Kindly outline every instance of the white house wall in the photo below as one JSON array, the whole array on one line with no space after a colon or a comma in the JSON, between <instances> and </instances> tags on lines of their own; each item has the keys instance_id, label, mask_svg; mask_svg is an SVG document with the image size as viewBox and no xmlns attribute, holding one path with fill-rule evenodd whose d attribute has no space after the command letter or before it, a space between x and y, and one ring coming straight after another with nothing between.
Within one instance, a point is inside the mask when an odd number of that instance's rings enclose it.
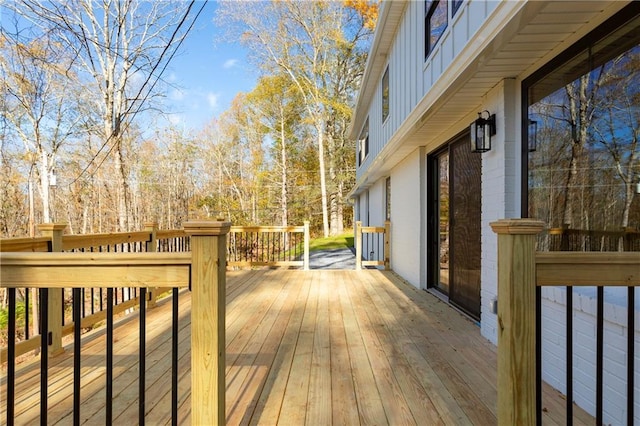
<instances>
[{"instance_id":1,"label":"white house wall","mask_svg":"<svg viewBox=\"0 0 640 426\"><path fill-rule=\"evenodd\" d=\"M420 289L420 264L426 260L421 257L421 209L425 206L421 206L420 166L423 160L420 154L421 150L417 149L391 171L391 265L392 269L413 285Z\"/></svg>"},{"instance_id":2,"label":"white house wall","mask_svg":"<svg viewBox=\"0 0 640 426\"><path fill-rule=\"evenodd\" d=\"M490 309L490 302L497 298L497 236L493 233L489 224L499 219L520 217L520 190L519 186L521 173L520 160L520 140L517 136L520 127L519 110L519 92L520 82L513 79L505 79L490 92L481 107L482 108L496 113L496 134L492 139L492 150L482 155L482 164L481 265L481 333L485 337L497 345L497 317Z\"/></svg>"},{"instance_id":3,"label":"white house wall","mask_svg":"<svg viewBox=\"0 0 640 426\"><path fill-rule=\"evenodd\" d=\"M384 222L386 218L385 205L385 193L386 191L384 179L380 179L369 188L369 221L371 226L381 226Z\"/></svg>"}]
</instances>

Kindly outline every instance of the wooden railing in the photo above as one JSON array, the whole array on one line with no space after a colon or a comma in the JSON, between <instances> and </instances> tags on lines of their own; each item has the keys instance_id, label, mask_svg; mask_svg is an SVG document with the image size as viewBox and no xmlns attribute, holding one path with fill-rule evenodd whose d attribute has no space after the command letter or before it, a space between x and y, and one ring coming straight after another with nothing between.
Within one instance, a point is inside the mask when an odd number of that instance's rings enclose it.
<instances>
[{"instance_id":1,"label":"wooden railing","mask_svg":"<svg viewBox=\"0 0 640 426\"><path fill-rule=\"evenodd\" d=\"M539 357L540 345L537 341L539 319L540 293L536 290L544 286L596 286L600 289L607 286L622 286L632 288L640 285L640 252L615 252L593 253L567 252L536 252L535 248L537 236L543 229L543 222L529 219L506 219L491 223L492 229L498 236L498 421L499 425L535 425L540 414L540 372L537 368L535 353ZM634 319L633 291L629 291L628 307L629 314L628 329L628 357L633 361ZM631 361L628 365L628 420L633 424L633 386L634 365ZM602 424L602 381L600 377L597 392L596 424ZM567 409L570 416L573 399L570 393L567 398ZM573 306L568 299L568 319ZM602 347L602 340L599 335L597 346Z\"/></svg>"},{"instance_id":2,"label":"wooden railing","mask_svg":"<svg viewBox=\"0 0 640 426\"><path fill-rule=\"evenodd\" d=\"M237 267L270 266L289 267L301 267L305 270L309 270L309 222L305 221L303 226L232 226L229 234L228 255L228 266Z\"/></svg>"},{"instance_id":3,"label":"wooden railing","mask_svg":"<svg viewBox=\"0 0 640 426\"><path fill-rule=\"evenodd\" d=\"M190 236L183 230L158 230L156 222L145 223L145 230L137 232L81 235L62 235L66 226L62 224L43 224L38 227L44 236L36 238L16 238L0 240L0 252L65 252L102 253L187 252L191 251ZM309 221L302 226L254 226L250 227L232 226L230 231L226 265L234 267L272 266L299 267L309 270ZM49 302L50 352L55 355L62 349L62 338L73 333L74 323L70 317L72 301L71 288L65 288L49 292ZM83 286L81 292L82 329L87 329L104 320L106 309L104 286L97 282L95 287ZM16 344L16 357L38 349L40 345L40 333L29 333L29 289L35 286L25 287L25 321L24 338ZM122 286L114 290L115 297L114 316L139 306L140 299L136 286ZM159 296L168 292L171 288L154 286L148 289L146 296L150 307L154 306ZM1 347L0 352L0 364L7 361L7 347Z\"/></svg>"},{"instance_id":4,"label":"wooden railing","mask_svg":"<svg viewBox=\"0 0 640 426\"><path fill-rule=\"evenodd\" d=\"M177 248L188 247L183 241L188 239L183 230L175 231L157 231L157 223L146 223L145 231L125 233L80 235L63 235L65 224L41 224L39 228L44 237L34 238L0 239L0 252L52 252L115 253L119 252L136 253L163 251L173 251ZM60 352L62 347L62 338L73 333L74 322L69 316L73 302L70 288L62 288L49 292L48 305L49 337L50 353L54 355ZM106 310L106 292L98 281L95 286L83 286L80 294L81 324L83 329L89 329L104 319ZM30 323L29 290L36 287L30 285L24 289L25 318L24 339L16 344L16 357L40 348L41 333L37 332L30 335L29 330ZM140 298L136 287L124 285L114 289L114 302L113 311L115 315L139 306ZM150 287L146 296L150 306L154 306L159 294L166 292L168 288ZM0 362L7 362L7 346L0 349Z\"/></svg>"},{"instance_id":5,"label":"wooden railing","mask_svg":"<svg viewBox=\"0 0 640 426\"><path fill-rule=\"evenodd\" d=\"M10 311L15 312L15 289L29 286L41 289L43 305L47 306L49 289L72 287L77 291L81 288L102 287L113 288L125 285L139 289L144 302L147 288L159 287L176 288L190 286L192 294L191 319L191 418L193 424L223 424L225 419L224 376L225 318L226 236L231 224L224 222L186 222L183 234L190 238L191 253L64 253L6 252L0 253L0 270L2 286L10 292ZM14 387L16 344L15 345L15 323L9 330L7 378L7 424L13 424ZM79 407L80 351L79 336L80 332L79 309L78 304L74 309L74 342L74 359L79 358L74 365L74 404L74 423L80 419ZM41 394L40 411L41 422L47 423L47 374L48 356L41 356ZM42 316L42 335L49 335L49 324L57 328L58 319L50 320L53 311ZM140 414L142 421L144 416L144 368L141 368ZM45 339L40 339L42 355L53 350ZM64 227L52 226L44 232L61 232ZM62 238L51 238L54 251L60 243ZM144 348L142 346L140 363L144 365ZM107 377L112 367L107 360ZM111 407L111 400L107 394L107 406ZM113 312L109 312L110 320L113 321ZM142 313L146 304L140 306Z\"/></svg>"},{"instance_id":6,"label":"wooden railing","mask_svg":"<svg viewBox=\"0 0 640 426\"><path fill-rule=\"evenodd\" d=\"M621 251L640 251L640 231L633 228L626 228L619 231L603 230L594 230L572 229L567 226L559 228L553 228L547 229L538 234L538 249L546 251L579 251L586 252Z\"/></svg>"},{"instance_id":7,"label":"wooden railing","mask_svg":"<svg viewBox=\"0 0 640 426\"><path fill-rule=\"evenodd\" d=\"M355 234L356 258L356 270L362 269L362 267L373 266L384 266L385 270L390 270L390 222L386 221L384 227L375 227L371 226L363 227L361 221L357 221Z\"/></svg>"}]
</instances>

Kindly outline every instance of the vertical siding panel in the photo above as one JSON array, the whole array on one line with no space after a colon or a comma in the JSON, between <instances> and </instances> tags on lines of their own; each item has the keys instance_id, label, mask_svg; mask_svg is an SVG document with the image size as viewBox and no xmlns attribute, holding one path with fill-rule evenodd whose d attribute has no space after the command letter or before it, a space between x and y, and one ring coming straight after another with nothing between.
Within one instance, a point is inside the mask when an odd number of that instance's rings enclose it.
<instances>
[{"instance_id":1,"label":"vertical siding panel","mask_svg":"<svg viewBox=\"0 0 640 426\"><path fill-rule=\"evenodd\" d=\"M415 41L413 52L413 56L415 63L414 68L415 72L414 79L416 83L416 95L413 101L413 106L416 106L421 98L423 93L422 88L424 86L421 71L422 73L422 53L420 41L421 36L420 27L420 11L422 10L420 6L423 2L417 2L413 9L413 38Z\"/></svg>"},{"instance_id":2,"label":"vertical siding panel","mask_svg":"<svg viewBox=\"0 0 640 426\"><path fill-rule=\"evenodd\" d=\"M417 89L417 81L416 44L417 27L416 29L415 21L417 9L417 2L411 2L408 8L408 18L410 26L409 36L410 46L409 52L410 80L410 87L408 99L409 99L409 111L413 110L416 103Z\"/></svg>"},{"instance_id":3,"label":"vertical siding panel","mask_svg":"<svg viewBox=\"0 0 640 426\"><path fill-rule=\"evenodd\" d=\"M389 140L420 100L425 96L442 74L446 72L453 60L464 48L471 38L499 3L497 0L469 0L462 4L455 17L451 19L441 41L426 61L424 57L424 1L409 1L404 10L387 58L390 76L390 116L387 123L383 126L381 115L382 107L381 74L376 82L369 82L376 85L375 94L369 106L370 142L370 152L365 162L358 170L360 175L364 173Z\"/></svg>"},{"instance_id":4,"label":"vertical siding panel","mask_svg":"<svg viewBox=\"0 0 640 426\"><path fill-rule=\"evenodd\" d=\"M399 84L401 88L400 90L403 96L398 96L402 106L400 116L396 118L396 127L400 125L400 117L405 117L408 113L408 104L407 102L410 79L408 63L408 55L410 47L409 38L409 30L410 26L407 18L406 20L408 7L405 11L404 17L402 21L403 31L403 36L401 40L402 46L402 54L397 66L402 70L400 75L402 80Z\"/></svg>"},{"instance_id":5,"label":"vertical siding panel","mask_svg":"<svg viewBox=\"0 0 640 426\"><path fill-rule=\"evenodd\" d=\"M405 77L403 73L404 69L402 65L402 59L404 56L404 49L406 49L406 44L404 42L406 22L403 20L399 26L398 31L398 37L394 40L393 51L393 56L391 64L393 68L393 97L395 101L391 113L392 122L390 127L396 129L398 117L404 115L404 105L400 93L404 92L403 83L405 81ZM390 137L392 132L387 136Z\"/></svg>"},{"instance_id":6,"label":"vertical siding panel","mask_svg":"<svg viewBox=\"0 0 640 426\"><path fill-rule=\"evenodd\" d=\"M374 151L369 153L371 157L369 160L369 164L372 160L370 159L374 157L379 153L383 138L382 130L381 115L381 80L379 79L376 83L376 88L372 111L371 112L371 119L370 123L373 123L373 129L372 129L375 134L375 140L372 148Z\"/></svg>"}]
</instances>

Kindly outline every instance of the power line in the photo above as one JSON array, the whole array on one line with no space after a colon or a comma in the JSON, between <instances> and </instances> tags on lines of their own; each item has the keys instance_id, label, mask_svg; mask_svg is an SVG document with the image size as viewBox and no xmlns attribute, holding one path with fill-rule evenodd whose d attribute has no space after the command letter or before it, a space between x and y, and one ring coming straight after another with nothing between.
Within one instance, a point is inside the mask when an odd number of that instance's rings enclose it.
<instances>
[{"instance_id":1,"label":"power line","mask_svg":"<svg viewBox=\"0 0 640 426\"><path fill-rule=\"evenodd\" d=\"M193 27L198 18L206 6L207 2L205 0L184 35L179 41L177 46L172 52L162 69L155 79L147 92L141 102L132 102L123 115L124 116L129 115L134 105L137 105L137 109L133 113L130 120L125 123L125 131L139 112L150 94L152 93L153 89L165 71L167 67ZM153 77L156 70L184 23L192 8L196 0L192 0L181 20L173 32L168 43L165 46L158 60L154 65L149 75ZM71 181L66 185L68 186L74 183L83 176L94 162L98 156L113 138L115 134L115 129L107 138L82 171ZM104 156L92 174L98 171L104 162L109 156L115 147L114 144ZM142 85L134 99L139 99L142 92L151 79L147 78ZM117 53L118 57L121 54Z\"/></svg>"}]
</instances>

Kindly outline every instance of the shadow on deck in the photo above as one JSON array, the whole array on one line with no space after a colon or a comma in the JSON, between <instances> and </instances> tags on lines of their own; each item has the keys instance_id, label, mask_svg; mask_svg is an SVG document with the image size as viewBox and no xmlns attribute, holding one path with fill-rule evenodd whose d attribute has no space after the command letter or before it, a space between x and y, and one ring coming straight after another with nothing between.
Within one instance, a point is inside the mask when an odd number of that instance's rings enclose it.
<instances>
[{"instance_id":1,"label":"shadow on deck","mask_svg":"<svg viewBox=\"0 0 640 426\"><path fill-rule=\"evenodd\" d=\"M475 324L429 293L411 287L391 272L330 270L302 271L265 269L257 271L231 271L227 277L226 349L226 424L298 425L359 424L466 424L487 425L496 423L496 352L494 346L483 338ZM170 423L171 304L165 301L149 311L147 317L146 423L155 425ZM114 355L113 423L128 424L137 422L137 354L138 342L137 319L135 315L119 323L115 331ZM105 339L103 330L97 329L83 338L81 421L86 424L104 423L104 363ZM65 353L51 360L49 374L49 424L70 424L72 419L72 350L69 346ZM189 322L190 294L184 290L180 295L179 367L179 424L188 424L190 417L190 326ZM36 360L19 366L16 376L16 425L37 422L39 411L39 365ZM564 423L563 399L556 391L545 389L543 424ZM592 423L592 419L576 408L576 423ZM6 403L4 394L1 417L5 419Z\"/></svg>"}]
</instances>

